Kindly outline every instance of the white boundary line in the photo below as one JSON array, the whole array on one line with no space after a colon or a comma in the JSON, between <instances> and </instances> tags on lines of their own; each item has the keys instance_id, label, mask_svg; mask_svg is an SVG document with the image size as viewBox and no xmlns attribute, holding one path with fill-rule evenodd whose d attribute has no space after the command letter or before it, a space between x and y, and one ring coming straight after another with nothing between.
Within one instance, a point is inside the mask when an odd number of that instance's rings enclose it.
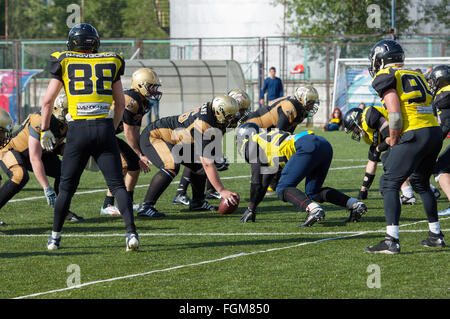
<instances>
[{"instance_id":1,"label":"white boundary line","mask_svg":"<svg viewBox=\"0 0 450 319\"><path fill-rule=\"evenodd\" d=\"M279 251L323 242L331 240L336 240L349 238L358 236L369 233L376 233L385 231L383 230L376 230L374 231L360 231L349 235L337 237L330 237L309 242L305 242L294 245L255 251L246 253L244 252L225 256L221 258L203 261L200 262L182 265L161 269L153 270L146 272L117 277L101 280L89 282L83 284L37 293L16 297L12 299L22 299L56 293L98 284L132 278L144 276L156 273L165 272L189 267L193 267L222 261L240 257ZM418 223L427 221L421 221L413 223L401 225L400 227L404 227L417 224ZM313 232L308 234L314 234Z\"/></svg>"},{"instance_id":2,"label":"white boundary line","mask_svg":"<svg viewBox=\"0 0 450 319\"><path fill-rule=\"evenodd\" d=\"M19 202L24 201L29 201L39 199L43 199L46 197L44 196L33 196L35 197L31 197L16 199L10 200L9 203ZM95 189L95 190L76 192L75 195L92 194L92 193L105 192L108 190L106 189ZM337 167L331 168L328 170L343 170L347 169L362 168L367 166L365 165L358 165L356 166ZM237 179L244 178L248 178L252 176L250 175L242 175L240 176L235 176L221 177L221 180ZM148 187L148 184L143 184L139 185L134 186L137 188ZM170 183L172 184L179 184L179 180L177 181Z\"/></svg>"}]
</instances>

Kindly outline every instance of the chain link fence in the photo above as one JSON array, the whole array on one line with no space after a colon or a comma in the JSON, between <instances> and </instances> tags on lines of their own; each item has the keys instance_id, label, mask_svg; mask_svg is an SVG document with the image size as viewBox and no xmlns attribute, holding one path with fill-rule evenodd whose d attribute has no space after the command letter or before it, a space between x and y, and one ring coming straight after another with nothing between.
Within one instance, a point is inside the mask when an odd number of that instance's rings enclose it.
<instances>
[{"instance_id":1,"label":"chain link fence","mask_svg":"<svg viewBox=\"0 0 450 319\"><path fill-rule=\"evenodd\" d=\"M321 98L321 112L315 118L316 123L324 123L330 115L335 61L339 58L367 58L371 47L381 38L371 35L343 36L338 38L326 37L277 37L255 38L205 38L154 40L128 39L102 39L100 51L113 51L122 54L125 59L210 60L236 60L240 65L246 81L246 89L253 99L255 108L259 107L260 89L270 67L274 66L277 70L277 74L283 81L285 95L292 94L296 87L304 83L313 84L317 87ZM17 79L15 88L8 87L12 81L0 83L2 93L17 94L15 101L19 116L18 121L23 120L28 113L39 109L49 78L48 61L51 53L66 50L66 40L11 40L0 42L0 69L18 73L23 70L42 70L34 76L25 87ZM402 37L398 40L403 47L407 57L441 57L450 55L450 34L438 34L436 35L419 35Z\"/></svg>"}]
</instances>

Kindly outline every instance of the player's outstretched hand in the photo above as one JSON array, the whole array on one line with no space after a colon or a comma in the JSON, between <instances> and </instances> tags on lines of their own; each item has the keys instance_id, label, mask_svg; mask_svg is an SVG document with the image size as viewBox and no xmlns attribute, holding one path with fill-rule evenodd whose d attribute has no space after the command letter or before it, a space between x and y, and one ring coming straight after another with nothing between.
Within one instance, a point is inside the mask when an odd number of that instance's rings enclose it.
<instances>
[{"instance_id":1,"label":"player's outstretched hand","mask_svg":"<svg viewBox=\"0 0 450 319\"><path fill-rule=\"evenodd\" d=\"M221 191L220 193L222 200L223 198L229 207L229 203L231 203L233 205L238 205L237 197L238 199L239 195L236 193L232 192L225 189L226 190Z\"/></svg>"}]
</instances>

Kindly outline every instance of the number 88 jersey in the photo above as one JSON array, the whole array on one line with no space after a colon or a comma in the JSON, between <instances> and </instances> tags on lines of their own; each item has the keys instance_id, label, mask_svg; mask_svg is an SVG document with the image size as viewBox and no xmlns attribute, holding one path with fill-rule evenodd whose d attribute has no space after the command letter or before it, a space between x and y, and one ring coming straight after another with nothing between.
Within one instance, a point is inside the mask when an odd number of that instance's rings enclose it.
<instances>
[{"instance_id":1,"label":"number 88 jersey","mask_svg":"<svg viewBox=\"0 0 450 319\"><path fill-rule=\"evenodd\" d=\"M93 53L82 53L70 51L56 52L51 55L50 62L50 72L53 77L63 82L68 101L68 111L73 120L79 119L102 118L106 117L113 101L112 92L112 86L114 82L120 79L124 72L125 62L121 56L113 52Z\"/></svg>"},{"instance_id":2,"label":"number 88 jersey","mask_svg":"<svg viewBox=\"0 0 450 319\"><path fill-rule=\"evenodd\" d=\"M433 96L424 77L421 73L408 69L388 67L379 71L373 80L372 85L381 98L388 90L393 89L397 92L400 102L401 111L403 119L403 126L402 133L412 130L428 127L439 126L434 116L431 104ZM384 100L381 101L384 105Z\"/></svg>"}]
</instances>

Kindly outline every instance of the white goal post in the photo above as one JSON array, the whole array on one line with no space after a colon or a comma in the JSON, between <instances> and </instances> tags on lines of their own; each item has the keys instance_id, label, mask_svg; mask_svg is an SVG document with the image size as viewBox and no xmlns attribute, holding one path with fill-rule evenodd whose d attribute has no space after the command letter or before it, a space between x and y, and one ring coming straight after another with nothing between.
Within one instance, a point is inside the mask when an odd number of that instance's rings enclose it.
<instances>
[{"instance_id":1,"label":"white goal post","mask_svg":"<svg viewBox=\"0 0 450 319\"><path fill-rule=\"evenodd\" d=\"M360 103L364 103L368 106L373 105L381 106L381 101L371 85L372 79L368 71L370 64L368 58L343 58L336 60L334 78L332 104L332 109L329 114L337 107L340 108L343 114L350 108L357 107ZM424 74L428 67L443 64L450 64L450 57L417 57L415 58L406 58L404 63L407 68L414 69L420 69Z\"/></svg>"}]
</instances>

